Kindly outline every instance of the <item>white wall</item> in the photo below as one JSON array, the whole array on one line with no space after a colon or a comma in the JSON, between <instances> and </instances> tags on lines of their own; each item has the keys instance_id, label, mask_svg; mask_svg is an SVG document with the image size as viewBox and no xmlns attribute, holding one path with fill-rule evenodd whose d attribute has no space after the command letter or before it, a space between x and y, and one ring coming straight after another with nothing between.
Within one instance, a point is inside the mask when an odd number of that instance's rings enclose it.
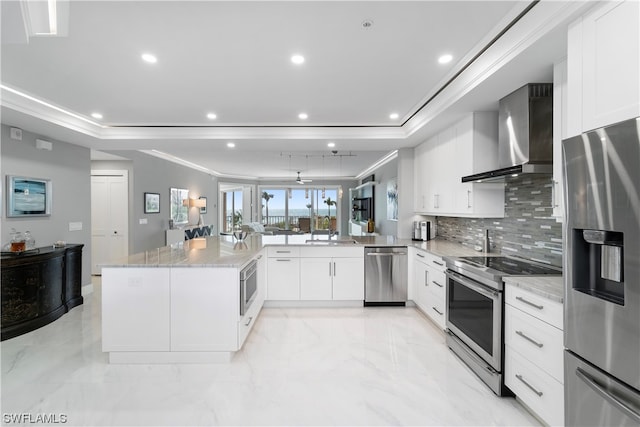
<instances>
[{"instance_id":1,"label":"white wall","mask_svg":"<svg viewBox=\"0 0 640 427\"><path fill-rule=\"evenodd\" d=\"M188 189L192 198L202 196L207 197L207 213L203 215L204 224L214 224L214 233L219 233L217 221L218 186L216 178L205 173L156 157L137 151L110 151L108 152L129 159L129 161L95 161L91 163L91 169L124 169L129 170L129 250L132 254L160 247L165 245L165 234L170 216L170 188L181 188ZM144 196L145 192L160 193L160 213L154 214L144 214ZM147 224L139 224L139 219L147 219Z\"/></svg>"},{"instance_id":2,"label":"white wall","mask_svg":"<svg viewBox=\"0 0 640 427\"><path fill-rule=\"evenodd\" d=\"M55 140L23 130L21 142L10 138L10 127L3 124L1 128L0 165L2 176L2 194L1 245L9 242L11 227L23 232L29 230L32 234L38 247L51 245L58 240L74 243L84 244L82 268L82 285L91 283L90 271L91 249L90 149ZM26 218L7 218L6 213L6 175L17 175L29 177L52 179L52 207L50 216ZM36 139L43 139L53 143L52 151L36 149ZM82 231L69 231L69 222L82 223Z\"/></svg>"},{"instance_id":3,"label":"white wall","mask_svg":"<svg viewBox=\"0 0 640 427\"><path fill-rule=\"evenodd\" d=\"M398 178L398 160L397 158L376 169L372 172L377 183L374 189L374 203L375 231L382 235L389 235L396 236L398 228L398 221L387 219L387 185L389 181ZM399 201L402 193L401 185L398 185Z\"/></svg>"}]
</instances>

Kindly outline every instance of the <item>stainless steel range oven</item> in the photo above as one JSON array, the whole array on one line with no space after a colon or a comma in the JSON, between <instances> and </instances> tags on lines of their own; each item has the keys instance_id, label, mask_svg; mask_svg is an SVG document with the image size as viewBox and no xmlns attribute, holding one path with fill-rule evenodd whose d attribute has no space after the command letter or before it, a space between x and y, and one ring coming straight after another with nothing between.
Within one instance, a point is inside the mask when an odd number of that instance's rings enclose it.
<instances>
[{"instance_id":1,"label":"stainless steel range oven","mask_svg":"<svg viewBox=\"0 0 640 427\"><path fill-rule=\"evenodd\" d=\"M493 257L476 257L444 258L447 262L447 286L446 290L447 310L447 345L499 396L510 394L504 385L503 377L504 335L503 320L504 316L503 277L509 275L526 275L561 274L560 270L549 266L541 265L514 258L502 256Z\"/></svg>"}]
</instances>

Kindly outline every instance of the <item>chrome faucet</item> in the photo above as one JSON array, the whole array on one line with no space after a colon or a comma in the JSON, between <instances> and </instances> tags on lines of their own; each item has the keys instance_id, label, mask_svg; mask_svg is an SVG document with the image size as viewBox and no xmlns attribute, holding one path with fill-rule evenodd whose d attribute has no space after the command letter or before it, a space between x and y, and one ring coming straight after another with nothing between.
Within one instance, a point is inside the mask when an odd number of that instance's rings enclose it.
<instances>
[{"instance_id":1,"label":"chrome faucet","mask_svg":"<svg viewBox=\"0 0 640 427\"><path fill-rule=\"evenodd\" d=\"M326 222L328 231L328 239L332 239L331 238L334 234L335 232L336 231L331 229L331 219L328 215L324 217L324 222Z\"/></svg>"}]
</instances>

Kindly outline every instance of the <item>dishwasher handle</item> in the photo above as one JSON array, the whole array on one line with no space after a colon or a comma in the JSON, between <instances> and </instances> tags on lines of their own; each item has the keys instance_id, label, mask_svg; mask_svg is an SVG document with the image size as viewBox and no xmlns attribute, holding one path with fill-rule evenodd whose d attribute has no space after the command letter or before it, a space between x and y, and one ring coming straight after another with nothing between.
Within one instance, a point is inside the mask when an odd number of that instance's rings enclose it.
<instances>
[{"instance_id":1,"label":"dishwasher handle","mask_svg":"<svg viewBox=\"0 0 640 427\"><path fill-rule=\"evenodd\" d=\"M400 256L407 255L407 253L405 252L383 252L385 253L379 252L371 252L373 253L368 253L365 255L370 256Z\"/></svg>"}]
</instances>

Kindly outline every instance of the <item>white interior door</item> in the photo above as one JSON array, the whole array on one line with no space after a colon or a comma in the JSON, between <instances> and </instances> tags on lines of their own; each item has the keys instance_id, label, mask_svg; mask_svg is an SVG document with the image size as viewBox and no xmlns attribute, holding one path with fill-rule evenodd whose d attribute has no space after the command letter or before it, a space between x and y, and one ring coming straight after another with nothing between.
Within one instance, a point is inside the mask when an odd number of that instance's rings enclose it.
<instances>
[{"instance_id":1,"label":"white interior door","mask_svg":"<svg viewBox=\"0 0 640 427\"><path fill-rule=\"evenodd\" d=\"M92 229L92 275L102 274L99 265L128 255L128 171L92 171L91 182L91 207Z\"/></svg>"}]
</instances>

